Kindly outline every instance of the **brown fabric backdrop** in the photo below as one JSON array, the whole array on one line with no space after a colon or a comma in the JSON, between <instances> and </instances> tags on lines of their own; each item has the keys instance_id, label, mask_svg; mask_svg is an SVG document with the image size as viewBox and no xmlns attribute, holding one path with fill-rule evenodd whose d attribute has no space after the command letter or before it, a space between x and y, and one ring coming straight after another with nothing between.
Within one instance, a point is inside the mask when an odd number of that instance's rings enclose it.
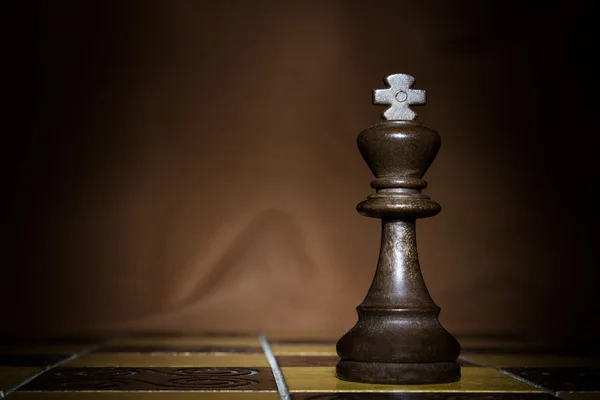
<instances>
[{"instance_id":1,"label":"brown fabric backdrop","mask_svg":"<svg viewBox=\"0 0 600 400\"><path fill-rule=\"evenodd\" d=\"M598 65L592 55L595 12L590 3L571 1L530 2L424 1L163 2L142 0L126 2L44 2L27 10L18 24L30 34L18 47L35 68L25 79L33 88L18 91L28 103L14 107L21 112L4 150L9 169L5 189L9 258L5 264L2 294L3 331L56 334L114 329L162 329L166 330L347 329L355 322L354 308L366 294L376 265L379 242L379 223L356 214L355 205L369 193L371 176L354 143L359 131L377 122L383 109L370 105L371 90L382 86L381 77L399 71L416 76L416 87L428 90L428 105L417 109L421 121L441 132L443 148L427 175L427 193L444 206L441 215L418 223L418 240L423 272L434 300L442 307L441 322L454 333L522 333L566 338L597 335L598 281L596 250L597 157L594 147L598 115L593 95Z\"/></svg>"}]
</instances>

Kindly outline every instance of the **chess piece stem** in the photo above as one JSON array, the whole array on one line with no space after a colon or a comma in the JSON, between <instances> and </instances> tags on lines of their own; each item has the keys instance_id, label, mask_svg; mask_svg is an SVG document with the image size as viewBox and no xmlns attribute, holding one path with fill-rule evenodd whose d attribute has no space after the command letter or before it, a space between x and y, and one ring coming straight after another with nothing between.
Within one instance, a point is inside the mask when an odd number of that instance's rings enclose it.
<instances>
[{"instance_id":1,"label":"chess piece stem","mask_svg":"<svg viewBox=\"0 0 600 400\"><path fill-rule=\"evenodd\" d=\"M415 384L453 382L460 378L460 368L456 361L461 349L458 343L440 324L438 318L440 309L431 298L422 276L418 258L416 239L416 219L433 216L440 212L441 206L420 191L428 185L422 178L438 152L441 141L437 132L419 123L411 121L393 120L380 123L363 131L358 138L358 145L362 155L376 177L370 185L377 190L356 208L362 215L382 219L381 248L375 276L366 298L357 308L358 322L337 344L337 352L341 359L337 366L337 374L341 379L370 383ZM394 115L413 115L401 110ZM399 98L392 92L388 97L393 100ZM404 78L400 82L413 81Z\"/></svg>"},{"instance_id":2,"label":"chess piece stem","mask_svg":"<svg viewBox=\"0 0 600 400\"><path fill-rule=\"evenodd\" d=\"M367 296L363 302L358 308L359 312L366 313L370 310L390 309L395 310L416 310L424 312L437 312L438 308L430 297L421 273L419 262L416 254L416 225L414 220L396 219L390 219L384 218L382 222L382 232L380 254L376 273Z\"/></svg>"}]
</instances>

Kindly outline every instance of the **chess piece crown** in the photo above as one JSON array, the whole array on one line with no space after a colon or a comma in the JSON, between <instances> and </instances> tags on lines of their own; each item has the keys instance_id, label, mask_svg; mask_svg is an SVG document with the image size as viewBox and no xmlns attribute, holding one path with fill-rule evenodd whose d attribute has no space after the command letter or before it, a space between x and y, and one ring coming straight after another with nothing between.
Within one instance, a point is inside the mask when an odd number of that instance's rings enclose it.
<instances>
[{"instance_id":1,"label":"chess piece crown","mask_svg":"<svg viewBox=\"0 0 600 400\"><path fill-rule=\"evenodd\" d=\"M419 191L428 185L422 178L436 156L441 144L441 138L437 132L419 123L411 122L418 116L409 106L425 104L426 98L425 90L410 89L415 80L412 76L404 74L395 74L384 78L384 82L390 87L386 89L378 89L373 91L373 104L390 105L381 117L386 121L367 129L358 136L358 147L364 159L376 178L370 185L378 191L358 206L358 211L362 214L373 217L395 217L412 216L420 218L436 215L441 210L441 206ZM404 195L403 199L396 198Z\"/></svg>"},{"instance_id":2,"label":"chess piece crown","mask_svg":"<svg viewBox=\"0 0 600 400\"><path fill-rule=\"evenodd\" d=\"M428 185L422 178L437 154L441 141L439 133L415 121L416 115L409 106L425 103L425 91L410 88L415 78L404 74L393 74L384 79L389 88L374 90L373 103L391 105L383 114L384 121L361 132L357 141L360 152L375 176L370 185L377 190L357 206L357 211L365 216L382 219L381 247L375 275L367 296L357 308L358 320L355 326L338 341L337 352L341 359L336 368L338 377L347 380L372 383L411 384L452 382L460 379L460 368L456 362L460 349L458 342L440 325L438 318L440 310L430 296L421 273L416 244L416 219L434 216L441 211L441 206L420 191Z\"/></svg>"}]
</instances>

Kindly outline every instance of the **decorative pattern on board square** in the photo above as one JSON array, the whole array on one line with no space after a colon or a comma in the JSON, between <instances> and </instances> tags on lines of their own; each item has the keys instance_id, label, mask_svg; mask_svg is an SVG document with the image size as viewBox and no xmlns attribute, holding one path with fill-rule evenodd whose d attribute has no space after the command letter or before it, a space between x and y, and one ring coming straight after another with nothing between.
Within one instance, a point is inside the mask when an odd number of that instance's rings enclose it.
<instances>
[{"instance_id":1,"label":"decorative pattern on board square","mask_svg":"<svg viewBox=\"0 0 600 400\"><path fill-rule=\"evenodd\" d=\"M230 367L222 368L210 367L200 368L154 367L150 368L128 367L92 367L88 368L58 368L48 371L19 389L23 391L83 391L87 390L100 391L106 390L115 391L142 391L146 390L157 391L211 391L248 390L252 391L269 390L277 390L273 375L269 368L242 368Z\"/></svg>"},{"instance_id":2,"label":"decorative pattern on board square","mask_svg":"<svg viewBox=\"0 0 600 400\"><path fill-rule=\"evenodd\" d=\"M600 368L562 367L554 368L504 368L504 370L515 374L527 380L535 383L553 391L600 391Z\"/></svg>"}]
</instances>

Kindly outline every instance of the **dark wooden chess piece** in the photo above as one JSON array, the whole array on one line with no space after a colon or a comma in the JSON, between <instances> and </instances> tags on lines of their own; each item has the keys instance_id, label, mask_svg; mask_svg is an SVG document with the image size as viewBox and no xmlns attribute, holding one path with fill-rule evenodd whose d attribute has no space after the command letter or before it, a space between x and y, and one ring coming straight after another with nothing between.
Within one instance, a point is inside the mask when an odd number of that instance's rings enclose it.
<instances>
[{"instance_id":1,"label":"dark wooden chess piece","mask_svg":"<svg viewBox=\"0 0 600 400\"><path fill-rule=\"evenodd\" d=\"M358 323L337 342L337 352L341 359L337 366L337 377L346 380L373 383L400 384L442 383L460 380L460 366L455 362L461 350L458 341L440 325L438 318L440 309L431 299L422 276L417 253L415 223L416 219L434 216L441 211L441 206L420 191L428 184L422 178L438 152L442 140L437 132L415 121L416 115L408 106L425 103L425 91L410 89L415 79L410 75L394 74L384 79L390 88L374 91L373 103L392 105L383 115L384 121L365 130L358 136L358 146L364 159L376 177L370 184L377 191L357 206L358 212L365 216L382 219L382 233L380 254L374 279L365 300L357 307Z\"/></svg>"}]
</instances>

